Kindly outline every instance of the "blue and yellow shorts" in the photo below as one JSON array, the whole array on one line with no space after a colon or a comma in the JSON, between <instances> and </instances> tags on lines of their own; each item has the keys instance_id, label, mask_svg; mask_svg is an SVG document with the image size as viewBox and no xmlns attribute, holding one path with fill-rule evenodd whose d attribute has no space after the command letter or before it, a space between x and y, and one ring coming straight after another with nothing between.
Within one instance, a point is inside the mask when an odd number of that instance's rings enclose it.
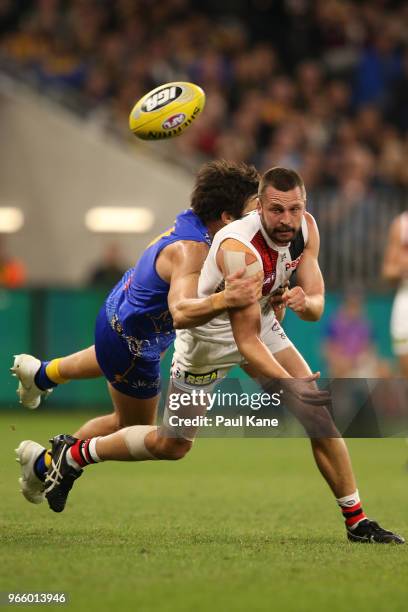
<instances>
[{"instance_id":1,"label":"blue and yellow shorts","mask_svg":"<svg viewBox=\"0 0 408 612\"><path fill-rule=\"evenodd\" d=\"M104 305L98 315L95 328L95 348L97 361L104 375L114 388L126 395L142 399L147 399L159 394L161 389L160 368L160 356L173 343L175 333L155 334L151 336L140 338L125 334L119 321L115 315L109 321Z\"/></svg>"}]
</instances>

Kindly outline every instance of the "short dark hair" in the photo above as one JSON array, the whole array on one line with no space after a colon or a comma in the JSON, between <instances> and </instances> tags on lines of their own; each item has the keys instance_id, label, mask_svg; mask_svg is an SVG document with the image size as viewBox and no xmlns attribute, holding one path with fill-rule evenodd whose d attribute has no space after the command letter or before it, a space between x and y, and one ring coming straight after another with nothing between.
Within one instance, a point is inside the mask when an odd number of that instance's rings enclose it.
<instances>
[{"instance_id":1,"label":"short dark hair","mask_svg":"<svg viewBox=\"0 0 408 612\"><path fill-rule=\"evenodd\" d=\"M297 187L301 188L304 198L306 198L306 190L302 177L294 170L281 167L273 167L264 173L260 180L258 195L262 196L265 190L269 185L280 191L286 192Z\"/></svg>"},{"instance_id":2,"label":"short dark hair","mask_svg":"<svg viewBox=\"0 0 408 612\"><path fill-rule=\"evenodd\" d=\"M215 160L207 163L201 167L197 175L191 198L191 207L203 223L219 220L224 211L230 214L236 219L241 217L246 203L249 198L257 194L260 176L254 166L249 166L243 163L236 163L223 160Z\"/></svg>"}]
</instances>

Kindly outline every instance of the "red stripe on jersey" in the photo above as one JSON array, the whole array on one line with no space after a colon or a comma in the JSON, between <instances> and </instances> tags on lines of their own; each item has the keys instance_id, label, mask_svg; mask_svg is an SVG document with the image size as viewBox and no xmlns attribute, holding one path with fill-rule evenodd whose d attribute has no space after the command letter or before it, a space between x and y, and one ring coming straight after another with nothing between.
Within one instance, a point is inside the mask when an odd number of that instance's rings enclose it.
<instances>
[{"instance_id":1,"label":"red stripe on jersey","mask_svg":"<svg viewBox=\"0 0 408 612\"><path fill-rule=\"evenodd\" d=\"M262 295L267 295L270 291L275 281L276 275L276 266L278 258L278 252L269 247L260 229L252 239L251 243L256 249L260 255L262 260L264 273L264 282L262 290Z\"/></svg>"}]
</instances>

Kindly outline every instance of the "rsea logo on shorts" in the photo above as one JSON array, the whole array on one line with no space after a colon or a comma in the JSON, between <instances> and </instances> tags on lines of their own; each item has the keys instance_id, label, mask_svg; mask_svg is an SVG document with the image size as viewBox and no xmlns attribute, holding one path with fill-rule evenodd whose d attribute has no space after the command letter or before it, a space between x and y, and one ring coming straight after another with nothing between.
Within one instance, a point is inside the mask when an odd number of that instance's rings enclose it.
<instances>
[{"instance_id":1,"label":"rsea logo on shorts","mask_svg":"<svg viewBox=\"0 0 408 612\"><path fill-rule=\"evenodd\" d=\"M206 373L197 374L191 373L187 371L185 373L185 382L192 385L204 385L209 384L216 381L218 377L218 370L213 370L213 371Z\"/></svg>"}]
</instances>

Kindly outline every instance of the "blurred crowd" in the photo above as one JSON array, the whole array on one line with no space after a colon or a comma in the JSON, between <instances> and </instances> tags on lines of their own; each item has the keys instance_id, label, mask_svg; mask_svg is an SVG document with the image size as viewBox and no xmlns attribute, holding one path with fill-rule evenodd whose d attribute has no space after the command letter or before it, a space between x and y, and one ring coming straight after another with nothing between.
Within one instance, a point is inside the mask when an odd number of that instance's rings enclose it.
<instances>
[{"instance_id":1,"label":"blurred crowd","mask_svg":"<svg viewBox=\"0 0 408 612\"><path fill-rule=\"evenodd\" d=\"M408 6L406 2L379 0L237 0L233 1L153 0L3 0L0 4L0 47L4 65L19 70L49 92L74 105L93 121L128 136L127 117L136 100L153 86L173 80L188 80L200 84L207 93L207 106L202 116L181 138L172 142L172 152L195 165L208 158L221 157L254 163L260 171L277 164L293 167L301 172L309 189L322 186L335 188L347 199L359 198L373 186L408 186L408 99Z\"/></svg>"},{"instance_id":2,"label":"blurred crowd","mask_svg":"<svg viewBox=\"0 0 408 612\"><path fill-rule=\"evenodd\" d=\"M19 76L90 120L90 124L138 142L128 131L128 115L136 100L155 86L174 80L189 80L202 86L208 96L205 111L180 139L154 145L193 169L211 157L254 163L261 172L274 165L290 166L301 172L309 192L315 192L309 204L320 221L323 269L328 286L336 289L353 280L363 285L377 287L386 225L404 204L408 185L408 2L395 0L0 0L0 69ZM363 296L350 293L324 329L323 350L330 376L390 376L389 364L377 355L375 334L364 309ZM99 287L114 284L123 270L123 259L117 245L110 244L89 274L88 284ZM19 287L26 281L22 263L11 258L0 244L0 287ZM390 188L403 195L396 205L389 197Z\"/></svg>"}]
</instances>

